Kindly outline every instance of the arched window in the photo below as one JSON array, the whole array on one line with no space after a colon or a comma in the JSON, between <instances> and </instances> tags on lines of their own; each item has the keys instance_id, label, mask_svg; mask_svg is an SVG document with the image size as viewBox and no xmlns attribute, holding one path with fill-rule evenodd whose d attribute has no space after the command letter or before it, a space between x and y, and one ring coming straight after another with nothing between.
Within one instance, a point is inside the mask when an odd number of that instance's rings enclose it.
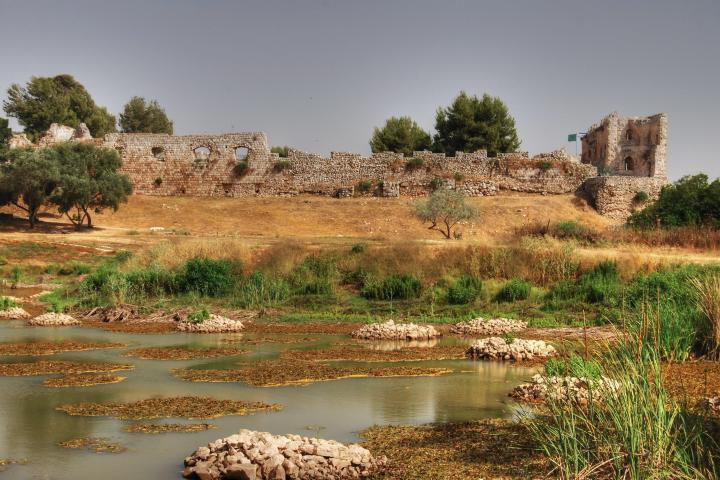
<instances>
[{"instance_id":1,"label":"arched window","mask_svg":"<svg viewBox=\"0 0 720 480\"><path fill-rule=\"evenodd\" d=\"M156 147L152 147L151 151L153 156L157 159L161 161L164 161L164 150L163 148L159 146L154 146Z\"/></svg>"},{"instance_id":2,"label":"arched window","mask_svg":"<svg viewBox=\"0 0 720 480\"><path fill-rule=\"evenodd\" d=\"M242 146L237 146L234 151L236 160L239 161L247 160L248 155L250 150L246 147Z\"/></svg>"},{"instance_id":3,"label":"arched window","mask_svg":"<svg viewBox=\"0 0 720 480\"><path fill-rule=\"evenodd\" d=\"M633 138L633 134L631 129L627 129L626 134L626 140L632 140Z\"/></svg>"},{"instance_id":4,"label":"arched window","mask_svg":"<svg viewBox=\"0 0 720 480\"><path fill-rule=\"evenodd\" d=\"M195 160L205 160L209 157L210 153L210 149L209 148L204 146L199 146L201 147L196 147L193 151L195 156Z\"/></svg>"},{"instance_id":5,"label":"arched window","mask_svg":"<svg viewBox=\"0 0 720 480\"><path fill-rule=\"evenodd\" d=\"M624 159L624 170L627 171L633 171L634 169L633 161L632 157L629 157L629 156Z\"/></svg>"}]
</instances>

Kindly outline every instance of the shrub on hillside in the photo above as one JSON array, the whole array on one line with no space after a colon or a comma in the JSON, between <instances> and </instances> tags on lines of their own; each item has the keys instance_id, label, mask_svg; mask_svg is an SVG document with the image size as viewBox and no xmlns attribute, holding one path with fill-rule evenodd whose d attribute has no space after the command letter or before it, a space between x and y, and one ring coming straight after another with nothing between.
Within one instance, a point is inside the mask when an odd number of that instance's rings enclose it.
<instances>
[{"instance_id":1,"label":"shrub on hillside","mask_svg":"<svg viewBox=\"0 0 720 480\"><path fill-rule=\"evenodd\" d=\"M422 284L418 278L413 275L406 274L400 275L390 275L379 281L374 280L366 281L362 289L361 294L366 298L374 300L395 300L415 298L420 296L422 289Z\"/></svg>"},{"instance_id":2,"label":"shrub on hillside","mask_svg":"<svg viewBox=\"0 0 720 480\"><path fill-rule=\"evenodd\" d=\"M447 301L451 304L468 304L475 300L480 294L482 289L482 285L481 281L473 277L467 276L463 276L449 286L447 292Z\"/></svg>"},{"instance_id":3,"label":"shrub on hillside","mask_svg":"<svg viewBox=\"0 0 720 480\"><path fill-rule=\"evenodd\" d=\"M640 228L652 228L658 225L662 227L674 227L692 225L707 225L717 228L720 224L720 179L708 183L708 177L705 173L692 176L686 176L674 183L663 187L657 200L642 210L634 213L629 217L628 222L632 226Z\"/></svg>"},{"instance_id":4,"label":"shrub on hillside","mask_svg":"<svg viewBox=\"0 0 720 480\"><path fill-rule=\"evenodd\" d=\"M186 291L194 292L204 295L213 297L221 295L228 292L234 283L233 270L237 267L231 261L224 259L213 259L202 257L195 257L186 262L178 280L180 288Z\"/></svg>"},{"instance_id":5,"label":"shrub on hillside","mask_svg":"<svg viewBox=\"0 0 720 480\"><path fill-rule=\"evenodd\" d=\"M300 294L330 294L333 292L335 279L337 272L337 268L335 264L331 259L314 256L308 256L292 271L289 280L295 291Z\"/></svg>"},{"instance_id":6,"label":"shrub on hillside","mask_svg":"<svg viewBox=\"0 0 720 480\"><path fill-rule=\"evenodd\" d=\"M589 303L618 303L621 285L618 267L616 262L612 261L602 261L580 276L577 282L578 291L583 299Z\"/></svg>"},{"instance_id":7,"label":"shrub on hillside","mask_svg":"<svg viewBox=\"0 0 720 480\"><path fill-rule=\"evenodd\" d=\"M501 301L510 302L527 299L530 295L532 287L530 283L520 278L513 278L504 284L496 296L497 301Z\"/></svg>"},{"instance_id":8,"label":"shrub on hillside","mask_svg":"<svg viewBox=\"0 0 720 480\"><path fill-rule=\"evenodd\" d=\"M234 304L242 308L253 308L273 306L280 304L289 298L290 294L290 285L283 279L269 276L261 272L254 272L240 283L235 295Z\"/></svg>"}]
</instances>

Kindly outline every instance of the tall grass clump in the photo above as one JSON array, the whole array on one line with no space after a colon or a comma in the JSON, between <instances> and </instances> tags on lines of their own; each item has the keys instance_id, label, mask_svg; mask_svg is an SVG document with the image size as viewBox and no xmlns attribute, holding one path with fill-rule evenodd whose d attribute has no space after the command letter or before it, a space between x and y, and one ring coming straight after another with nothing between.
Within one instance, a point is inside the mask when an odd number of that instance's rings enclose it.
<instances>
[{"instance_id":1,"label":"tall grass clump","mask_svg":"<svg viewBox=\"0 0 720 480\"><path fill-rule=\"evenodd\" d=\"M390 275L380 280L372 278L366 279L365 283L360 293L366 298L373 300L401 300L405 299L418 298L422 291L422 283L416 276L409 274L402 274L400 275Z\"/></svg>"},{"instance_id":2,"label":"tall grass clump","mask_svg":"<svg viewBox=\"0 0 720 480\"><path fill-rule=\"evenodd\" d=\"M17 306L16 302L14 301L10 298L3 296L1 297L0 298L0 310L6 310L11 308Z\"/></svg>"},{"instance_id":3,"label":"tall grass clump","mask_svg":"<svg viewBox=\"0 0 720 480\"><path fill-rule=\"evenodd\" d=\"M682 361L694 354L700 355L706 353L708 346L707 337L710 330L708 318L699 304L697 288L693 286L696 281L704 282L708 276L720 274L717 267L711 266L706 267L693 265L662 268L652 273L636 277L628 286L625 297L627 307L626 324L629 331L642 337L645 346L657 335L657 347L663 359ZM657 322L656 328L652 328L653 322Z\"/></svg>"},{"instance_id":4,"label":"tall grass clump","mask_svg":"<svg viewBox=\"0 0 720 480\"><path fill-rule=\"evenodd\" d=\"M512 302L527 299L530 295L532 287L530 283L520 278L513 278L504 284L496 296L497 301Z\"/></svg>"},{"instance_id":5,"label":"tall grass clump","mask_svg":"<svg viewBox=\"0 0 720 480\"><path fill-rule=\"evenodd\" d=\"M288 299L290 295L290 286L284 279L277 277L273 277L258 271L251 274L246 279L242 280L236 290L233 303L242 308L253 308L275 306L282 303Z\"/></svg>"},{"instance_id":6,"label":"tall grass clump","mask_svg":"<svg viewBox=\"0 0 720 480\"><path fill-rule=\"evenodd\" d=\"M289 280L295 291L299 294L304 294L325 295L333 293L335 281L337 274L337 267L332 259L312 255L305 258L291 273Z\"/></svg>"},{"instance_id":7,"label":"tall grass clump","mask_svg":"<svg viewBox=\"0 0 720 480\"><path fill-rule=\"evenodd\" d=\"M663 386L660 357L651 345L646 350L651 353L643 357L637 355L634 339L618 347L607 349L603 356L606 363L601 374L617 382L619 388L613 393L604 393L602 397L593 394L590 381L590 397L587 403L551 398L546 401L546 410L527 421L530 431L538 445L555 467L555 473L562 479L616 479L620 480L671 479L703 479L716 478L720 471L714 461L719 450L705 424L687 412L683 406L671 399Z\"/></svg>"},{"instance_id":8,"label":"tall grass clump","mask_svg":"<svg viewBox=\"0 0 720 480\"><path fill-rule=\"evenodd\" d=\"M716 274L712 274L702 278L693 278L690 282L695 292L697 305L704 315L707 322L704 329L705 335L702 347L709 358L716 360L720 360L720 275Z\"/></svg>"},{"instance_id":9,"label":"tall grass clump","mask_svg":"<svg viewBox=\"0 0 720 480\"><path fill-rule=\"evenodd\" d=\"M449 286L447 292L447 299L448 303L458 305L467 304L473 302L480 294L482 290L482 282L476 278L469 276L462 276Z\"/></svg>"},{"instance_id":10,"label":"tall grass clump","mask_svg":"<svg viewBox=\"0 0 720 480\"><path fill-rule=\"evenodd\" d=\"M585 302L592 303L598 303L613 304L618 302L620 298L620 292L622 288L617 262L605 260L599 263L579 277L577 283L578 292Z\"/></svg>"}]
</instances>

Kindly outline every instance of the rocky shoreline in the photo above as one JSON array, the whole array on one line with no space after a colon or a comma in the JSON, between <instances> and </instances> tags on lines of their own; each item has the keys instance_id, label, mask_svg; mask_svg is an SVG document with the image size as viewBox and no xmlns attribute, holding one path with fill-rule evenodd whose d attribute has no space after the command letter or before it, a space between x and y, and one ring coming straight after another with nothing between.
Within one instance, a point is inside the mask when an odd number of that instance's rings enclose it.
<instances>
[{"instance_id":1,"label":"rocky shoreline","mask_svg":"<svg viewBox=\"0 0 720 480\"><path fill-rule=\"evenodd\" d=\"M472 320L457 323L451 327L451 333L459 335L473 336L477 335L488 336L496 336L514 332L518 332L527 328L527 322L512 319L502 318L485 319L481 317Z\"/></svg>"},{"instance_id":2,"label":"rocky shoreline","mask_svg":"<svg viewBox=\"0 0 720 480\"><path fill-rule=\"evenodd\" d=\"M396 323L392 320L382 323L376 323L365 325L359 329L352 332L351 335L353 338L367 340L409 340L413 341L420 340L428 340L440 337L443 334L431 325L420 325L412 323Z\"/></svg>"},{"instance_id":3,"label":"rocky shoreline","mask_svg":"<svg viewBox=\"0 0 720 480\"><path fill-rule=\"evenodd\" d=\"M33 318L26 323L32 326L70 326L81 325L80 321L69 315L61 313L48 312Z\"/></svg>"},{"instance_id":4,"label":"rocky shoreline","mask_svg":"<svg viewBox=\"0 0 720 480\"><path fill-rule=\"evenodd\" d=\"M229 318L214 314L210 314L208 319L198 322L191 322L186 319L177 321L176 325L176 329L182 332L191 333L224 333L239 332L244 329L244 324L240 321L229 319Z\"/></svg>"},{"instance_id":5,"label":"rocky shoreline","mask_svg":"<svg viewBox=\"0 0 720 480\"><path fill-rule=\"evenodd\" d=\"M525 360L531 360L535 358L546 358L557 354L556 349L551 345L541 340L536 340L514 339L509 342L505 339L498 337L492 337L475 341L466 351L466 356L473 359L508 360L518 361Z\"/></svg>"},{"instance_id":6,"label":"rocky shoreline","mask_svg":"<svg viewBox=\"0 0 720 480\"><path fill-rule=\"evenodd\" d=\"M241 480L315 480L364 478L381 471L387 462L385 457L376 458L366 449L356 444L347 445L331 440L304 437L297 435L273 435L267 432L252 431L243 429L237 434L211 442L205 447L200 447L192 454L185 459L183 477L204 480L226 479Z\"/></svg>"},{"instance_id":7,"label":"rocky shoreline","mask_svg":"<svg viewBox=\"0 0 720 480\"><path fill-rule=\"evenodd\" d=\"M571 401L586 404L592 397L592 401L601 401L605 397L619 390L620 386L619 382L606 377L602 377L595 379L573 377L545 376L537 374L532 377L530 382L521 384L513 389L509 396L517 400L530 403L539 403L547 401Z\"/></svg>"},{"instance_id":8,"label":"rocky shoreline","mask_svg":"<svg viewBox=\"0 0 720 480\"><path fill-rule=\"evenodd\" d=\"M27 319L31 317L31 315L21 307L14 306L8 308L4 310L0 310L0 319L13 320L18 320Z\"/></svg>"}]
</instances>

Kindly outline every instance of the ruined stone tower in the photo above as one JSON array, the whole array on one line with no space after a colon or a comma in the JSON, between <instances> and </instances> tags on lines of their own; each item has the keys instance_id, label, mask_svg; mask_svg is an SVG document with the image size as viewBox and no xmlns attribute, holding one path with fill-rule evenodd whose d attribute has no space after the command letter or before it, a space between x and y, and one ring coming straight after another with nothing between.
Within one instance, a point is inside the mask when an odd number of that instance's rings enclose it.
<instances>
[{"instance_id":1,"label":"ruined stone tower","mask_svg":"<svg viewBox=\"0 0 720 480\"><path fill-rule=\"evenodd\" d=\"M597 166L601 175L624 175L640 177L651 177L666 178L667 122L667 114L661 113L646 117L624 118L613 112L607 116L598 124L592 126L582 140L582 162Z\"/></svg>"}]
</instances>

